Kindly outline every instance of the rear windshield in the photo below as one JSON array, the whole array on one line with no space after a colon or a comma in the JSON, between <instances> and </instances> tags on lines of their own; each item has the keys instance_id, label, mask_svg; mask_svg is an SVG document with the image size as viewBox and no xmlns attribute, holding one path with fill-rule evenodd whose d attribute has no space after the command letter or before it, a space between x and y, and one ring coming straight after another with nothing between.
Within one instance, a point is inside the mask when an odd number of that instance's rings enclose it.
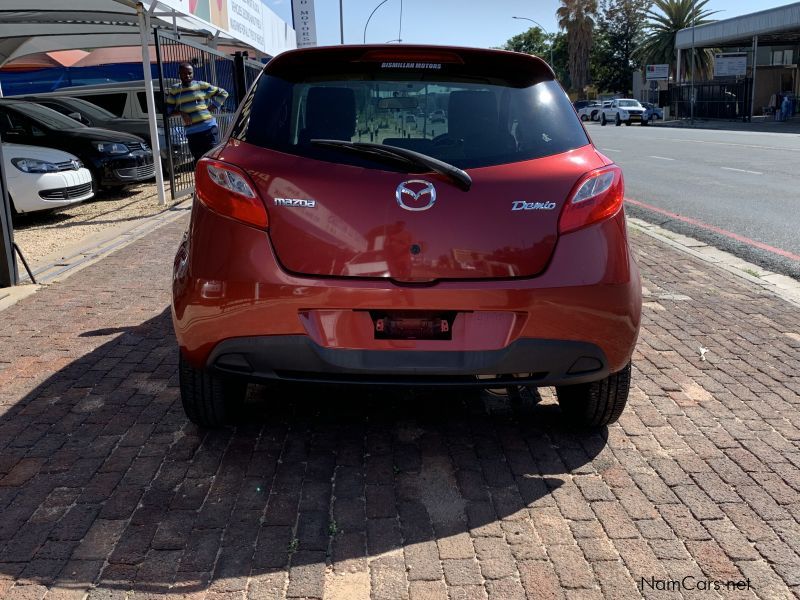
<instances>
[{"instance_id":1,"label":"rear windshield","mask_svg":"<svg viewBox=\"0 0 800 600\"><path fill-rule=\"evenodd\" d=\"M524 76L482 72L470 73L466 65L441 65L437 68L383 69L362 63L353 68L352 63L338 70L327 65L317 73L285 69L263 74L253 96L246 103L232 135L255 145L296 155L383 169L388 167L348 153L312 145L313 138L381 143L415 150L462 168L471 168L522 161L560 153L586 145L589 141L565 93L549 76Z\"/></svg>"}]
</instances>

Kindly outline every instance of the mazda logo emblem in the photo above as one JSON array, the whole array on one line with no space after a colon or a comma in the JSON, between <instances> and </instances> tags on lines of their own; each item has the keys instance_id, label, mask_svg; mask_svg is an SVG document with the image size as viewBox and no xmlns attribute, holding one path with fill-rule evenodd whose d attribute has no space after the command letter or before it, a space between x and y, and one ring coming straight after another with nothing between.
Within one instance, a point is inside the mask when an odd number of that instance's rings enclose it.
<instances>
[{"instance_id":1,"label":"mazda logo emblem","mask_svg":"<svg viewBox=\"0 0 800 600\"><path fill-rule=\"evenodd\" d=\"M423 211L432 207L436 200L436 191L433 184L424 180L408 180L399 184L395 194L398 205L405 210L414 211ZM415 205L406 204L404 196L409 196L413 201ZM424 196L428 196L427 203L416 205Z\"/></svg>"}]
</instances>

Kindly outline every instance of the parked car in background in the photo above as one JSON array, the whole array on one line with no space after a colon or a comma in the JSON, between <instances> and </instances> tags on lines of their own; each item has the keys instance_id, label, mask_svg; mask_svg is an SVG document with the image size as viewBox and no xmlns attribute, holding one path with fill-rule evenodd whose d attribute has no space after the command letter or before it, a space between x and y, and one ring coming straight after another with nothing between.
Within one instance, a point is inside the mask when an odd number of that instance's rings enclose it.
<instances>
[{"instance_id":1,"label":"parked car in background","mask_svg":"<svg viewBox=\"0 0 800 600\"><path fill-rule=\"evenodd\" d=\"M649 121L645 115L645 109L636 99L615 99L611 101L609 106L604 106L600 113L600 117L601 125L605 126L607 122L612 121L617 127L623 123L629 126L633 122L638 122L642 125L648 125Z\"/></svg>"},{"instance_id":2,"label":"parked car in background","mask_svg":"<svg viewBox=\"0 0 800 600\"><path fill-rule=\"evenodd\" d=\"M554 386L567 422L580 427L599 428L618 419L626 403L641 309L641 284L626 235L622 170L595 148L546 62L528 54L433 46L365 45L288 50L272 59L245 101L227 139L198 162L191 223L174 260L172 314L179 347L180 393L188 419L203 426L221 426L244 400L248 381L267 381L506 388ZM445 126L436 137L389 137L399 132L382 132L376 143L358 142L356 122L365 122L373 107L412 110L427 103L429 88L448 106Z\"/></svg>"},{"instance_id":3,"label":"parked car in background","mask_svg":"<svg viewBox=\"0 0 800 600\"><path fill-rule=\"evenodd\" d=\"M86 126L58 112L34 103L12 99L0 99L0 133L7 142L55 148L76 155L91 172L96 188L122 186L151 179L154 175L153 155L148 145L137 136L127 133Z\"/></svg>"},{"instance_id":4,"label":"parked car in background","mask_svg":"<svg viewBox=\"0 0 800 600\"><path fill-rule=\"evenodd\" d=\"M599 102L589 102L577 111L578 115L582 121L596 121L603 104Z\"/></svg>"},{"instance_id":5,"label":"parked car in background","mask_svg":"<svg viewBox=\"0 0 800 600\"><path fill-rule=\"evenodd\" d=\"M77 98L65 96L34 96L15 97L21 100L30 101L54 110L74 119L87 126L96 127L134 134L146 142L150 141L149 121L145 118L130 118L117 116L103 108L91 102ZM173 128L171 135L173 164L176 168L193 163L193 159L189 150L185 134L182 126ZM169 169L169 156L163 127L159 127L158 132L161 151L162 164L165 169Z\"/></svg>"},{"instance_id":6,"label":"parked car in background","mask_svg":"<svg viewBox=\"0 0 800 600\"><path fill-rule=\"evenodd\" d=\"M41 97L51 97L68 96L88 101L101 107L119 117L131 119L148 119L148 111L144 80L89 85L64 87L45 94L36 94ZM214 114L218 123L221 135L225 133L233 118L236 108L236 101L233 94L231 93L222 108ZM163 115L164 97L159 81L154 81L153 86L156 109L159 115ZM176 79L166 79L164 84L168 87L179 81ZM180 117L174 117L175 124L181 123Z\"/></svg>"},{"instance_id":7,"label":"parked car in background","mask_svg":"<svg viewBox=\"0 0 800 600\"><path fill-rule=\"evenodd\" d=\"M648 121L657 120L663 120L663 109L651 103L647 102L641 102L641 104L645 109L645 113L643 118Z\"/></svg>"},{"instance_id":8,"label":"parked car in background","mask_svg":"<svg viewBox=\"0 0 800 600\"><path fill-rule=\"evenodd\" d=\"M76 156L56 149L10 143L3 143L2 148L3 160L12 212L21 214L58 209L90 199L94 194L91 174Z\"/></svg>"}]
</instances>

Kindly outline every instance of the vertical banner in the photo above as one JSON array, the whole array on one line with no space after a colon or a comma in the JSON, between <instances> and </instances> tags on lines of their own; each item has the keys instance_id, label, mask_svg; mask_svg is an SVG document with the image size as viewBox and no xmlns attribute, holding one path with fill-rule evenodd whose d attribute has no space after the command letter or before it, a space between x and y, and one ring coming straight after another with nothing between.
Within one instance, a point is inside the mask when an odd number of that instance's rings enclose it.
<instances>
[{"instance_id":1,"label":"vertical banner","mask_svg":"<svg viewBox=\"0 0 800 600\"><path fill-rule=\"evenodd\" d=\"M313 46L317 45L315 14L314 0L292 0L293 18L293 23L296 34L297 46L299 48Z\"/></svg>"}]
</instances>

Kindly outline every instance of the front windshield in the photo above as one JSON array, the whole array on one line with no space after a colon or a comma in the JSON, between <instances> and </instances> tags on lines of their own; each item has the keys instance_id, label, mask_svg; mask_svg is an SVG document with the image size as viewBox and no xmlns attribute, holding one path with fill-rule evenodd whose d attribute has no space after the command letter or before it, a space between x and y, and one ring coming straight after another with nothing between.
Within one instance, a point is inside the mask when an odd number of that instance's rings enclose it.
<instances>
[{"instance_id":1,"label":"front windshield","mask_svg":"<svg viewBox=\"0 0 800 600\"><path fill-rule=\"evenodd\" d=\"M619 106L626 107L640 107L639 103L637 101L633 100L621 100L623 101L619 101Z\"/></svg>"},{"instance_id":2,"label":"front windshield","mask_svg":"<svg viewBox=\"0 0 800 600\"><path fill-rule=\"evenodd\" d=\"M249 124L236 126L244 141L275 150L325 160L370 166L363 157L345 156L340 152L311 145L312 138L387 144L423 153L463 169L514 162L561 153L587 144L588 140L563 90L553 80L542 80L521 86L487 75L447 79L428 73L400 76L390 73L364 74L347 73L337 77L328 73L315 77L311 75L294 82L274 75L262 76L256 93L245 111Z\"/></svg>"},{"instance_id":3,"label":"front windshield","mask_svg":"<svg viewBox=\"0 0 800 600\"><path fill-rule=\"evenodd\" d=\"M54 110L33 103L25 102L13 103L13 108L24 115L36 121L45 127L56 130L71 130L85 127L86 126L69 117L63 115Z\"/></svg>"}]
</instances>

